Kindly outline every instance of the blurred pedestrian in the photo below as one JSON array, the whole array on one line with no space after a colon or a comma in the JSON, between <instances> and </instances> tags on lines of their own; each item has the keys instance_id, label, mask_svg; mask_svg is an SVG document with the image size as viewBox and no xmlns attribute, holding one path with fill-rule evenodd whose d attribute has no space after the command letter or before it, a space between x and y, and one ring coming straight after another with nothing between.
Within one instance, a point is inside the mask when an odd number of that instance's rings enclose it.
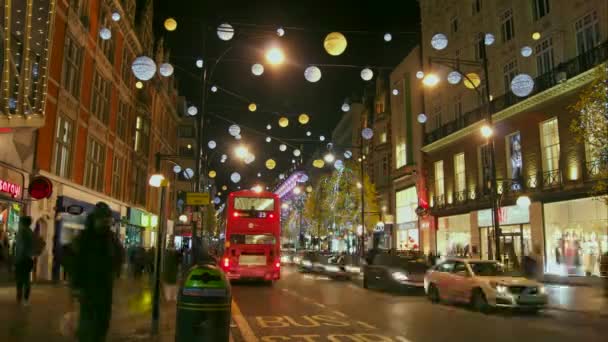
<instances>
[{"instance_id":1,"label":"blurred pedestrian","mask_svg":"<svg viewBox=\"0 0 608 342\"><path fill-rule=\"evenodd\" d=\"M15 255L15 272L17 296L17 302L28 306L30 293L30 276L33 266L33 233L30 227L32 223L32 220L30 216L22 216L19 220L19 227L16 240Z\"/></svg>"},{"instance_id":2,"label":"blurred pedestrian","mask_svg":"<svg viewBox=\"0 0 608 342\"><path fill-rule=\"evenodd\" d=\"M77 334L79 342L98 341L104 341L109 328L111 313L113 284L120 272L120 268L123 262L122 247L115 234L111 232L112 220L112 213L107 204L101 202L96 204L95 209L87 217L84 231L75 240L72 244L73 252L73 266L71 280L71 284L80 302L79 324Z\"/></svg>"}]
</instances>

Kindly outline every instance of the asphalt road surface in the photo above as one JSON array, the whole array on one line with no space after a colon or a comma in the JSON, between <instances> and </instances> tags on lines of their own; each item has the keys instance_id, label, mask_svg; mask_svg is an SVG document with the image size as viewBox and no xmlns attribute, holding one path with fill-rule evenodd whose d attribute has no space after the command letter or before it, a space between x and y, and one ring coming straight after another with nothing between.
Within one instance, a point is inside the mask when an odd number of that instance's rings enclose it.
<instances>
[{"instance_id":1,"label":"asphalt road surface","mask_svg":"<svg viewBox=\"0 0 608 342\"><path fill-rule=\"evenodd\" d=\"M486 314L474 312L466 307L447 304L431 304L421 293L406 295L389 294L362 288L350 281L334 281L321 276L302 274L291 268L284 268L282 272L282 279L271 286L260 284L233 284L233 313L232 340L250 342L294 341L307 342L327 341L338 342L344 341L359 342L383 341L410 342L458 342L487 341L506 342L545 341L549 342L572 341L589 342L608 340L608 320L597 315L553 310L547 310L536 315L528 315L502 311Z\"/></svg>"}]
</instances>

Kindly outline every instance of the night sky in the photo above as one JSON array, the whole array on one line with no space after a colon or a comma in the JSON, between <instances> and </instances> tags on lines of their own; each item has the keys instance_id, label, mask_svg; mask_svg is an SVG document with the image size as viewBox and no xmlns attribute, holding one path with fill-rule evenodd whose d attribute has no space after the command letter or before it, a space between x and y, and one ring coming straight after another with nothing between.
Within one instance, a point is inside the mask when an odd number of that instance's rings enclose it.
<instances>
[{"instance_id":1,"label":"night sky","mask_svg":"<svg viewBox=\"0 0 608 342\"><path fill-rule=\"evenodd\" d=\"M374 70L374 80L380 70L386 74L403 59L418 40L420 22L417 0L385 1L304 1L294 0L272 1L251 1L155 0L155 37L164 37L171 54L171 62L175 67L180 94L200 109L202 94L201 70L195 66L196 59L205 56L205 62L211 65L225 50L229 49L215 69L209 82L238 95L232 96L220 91L208 94L205 146L211 138L219 144L212 156L211 168L217 171L218 187L224 184L236 186L228 179L234 170L242 175L241 187L247 188L259 183L272 186L280 173L285 172L292 166L292 148L280 153L278 141L264 142L268 135L295 146L304 145L304 156L309 156L318 148L326 145L333 129L342 116L341 106L346 98L355 99L360 98L364 88L372 83L360 79L360 70L367 65ZM330 56L323 48L324 37L331 31L343 32L349 42L346 50L341 56ZM305 81L303 69L312 64L330 64L353 65L358 67L321 67L322 79L316 83ZM264 51L270 46L281 46L286 56L286 64L275 66L265 64ZM233 157L233 150L239 143L247 145L257 158L249 166ZM226 43L217 37L216 28L222 22L230 23L236 30L236 38ZM237 141L227 133L231 122L239 123L242 130L242 141ZM177 31L168 32L162 28L166 17L174 17L178 23ZM251 65L257 62L264 64L266 70L262 76L256 77L251 72ZM298 124L297 116L304 112L310 115L310 123L305 126ZM277 160L277 167L271 172L263 166L268 157ZM277 121L282 115L290 119L288 128L280 128ZM253 113L246 109L249 101L257 103L258 110ZM227 163L221 165L219 161L222 152L229 156ZM382 38L387 31L394 37L388 44ZM279 38L275 30L284 26L286 34ZM320 134L329 138L324 142L319 141ZM262 172L263 178L257 179L256 172ZM272 125L271 132L266 130L267 123ZM305 136L308 129L313 133L311 137Z\"/></svg>"}]
</instances>

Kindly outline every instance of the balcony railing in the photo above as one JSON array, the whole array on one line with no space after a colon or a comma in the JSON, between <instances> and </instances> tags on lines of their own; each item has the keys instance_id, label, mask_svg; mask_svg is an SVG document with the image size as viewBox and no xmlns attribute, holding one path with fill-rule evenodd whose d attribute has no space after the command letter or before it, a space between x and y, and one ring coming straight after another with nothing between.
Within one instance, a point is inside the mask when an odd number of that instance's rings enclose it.
<instances>
[{"instance_id":1,"label":"balcony railing","mask_svg":"<svg viewBox=\"0 0 608 342\"><path fill-rule=\"evenodd\" d=\"M445 197L445 195L440 195L438 196L434 196L433 199L433 207L438 208L444 208L446 204Z\"/></svg>"},{"instance_id":2,"label":"balcony railing","mask_svg":"<svg viewBox=\"0 0 608 342\"><path fill-rule=\"evenodd\" d=\"M460 204L466 202L468 199L468 191L464 191L455 192L454 195L454 201L456 204Z\"/></svg>"},{"instance_id":3,"label":"balcony railing","mask_svg":"<svg viewBox=\"0 0 608 342\"><path fill-rule=\"evenodd\" d=\"M557 169L556 170L548 171L542 173L543 188L551 188L560 187L562 184L562 174L561 170Z\"/></svg>"},{"instance_id":4,"label":"balcony railing","mask_svg":"<svg viewBox=\"0 0 608 342\"><path fill-rule=\"evenodd\" d=\"M586 71L608 60L608 40L593 49L570 60L560 64L551 71L537 77L534 83L534 89L529 96L535 95ZM425 145L432 143L449 135L484 119L485 107L484 105L464 114L460 117L441 126L425 134ZM527 98L520 98L509 92L492 100L493 108L495 113L503 110Z\"/></svg>"},{"instance_id":5,"label":"balcony railing","mask_svg":"<svg viewBox=\"0 0 608 342\"><path fill-rule=\"evenodd\" d=\"M602 177L602 175L606 175L608 171L608 161L606 160L597 159L597 160L592 161L585 164L586 169L586 173L587 179L596 179Z\"/></svg>"}]
</instances>

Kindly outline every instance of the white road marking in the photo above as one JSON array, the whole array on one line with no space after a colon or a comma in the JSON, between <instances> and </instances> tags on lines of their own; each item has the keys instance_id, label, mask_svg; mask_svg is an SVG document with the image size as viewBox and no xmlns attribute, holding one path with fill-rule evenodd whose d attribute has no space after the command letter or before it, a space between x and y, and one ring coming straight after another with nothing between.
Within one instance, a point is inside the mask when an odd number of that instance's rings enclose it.
<instances>
[{"instance_id":1,"label":"white road marking","mask_svg":"<svg viewBox=\"0 0 608 342\"><path fill-rule=\"evenodd\" d=\"M245 318L242 314L238 306L234 300L232 302L232 315L235 322L239 331L245 342L257 342L259 341Z\"/></svg>"},{"instance_id":2,"label":"white road marking","mask_svg":"<svg viewBox=\"0 0 608 342\"><path fill-rule=\"evenodd\" d=\"M339 311L334 310L333 312L338 315L342 317L348 317L347 315Z\"/></svg>"},{"instance_id":3,"label":"white road marking","mask_svg":"<svg viewBox=\"0 0 608 342\"><path fill-rule=\"evenodd\" d=\"M321 308L325 308L326 306L324 304L318 303L316 303L314 304Z\"/></svg>"}]
</instances>

